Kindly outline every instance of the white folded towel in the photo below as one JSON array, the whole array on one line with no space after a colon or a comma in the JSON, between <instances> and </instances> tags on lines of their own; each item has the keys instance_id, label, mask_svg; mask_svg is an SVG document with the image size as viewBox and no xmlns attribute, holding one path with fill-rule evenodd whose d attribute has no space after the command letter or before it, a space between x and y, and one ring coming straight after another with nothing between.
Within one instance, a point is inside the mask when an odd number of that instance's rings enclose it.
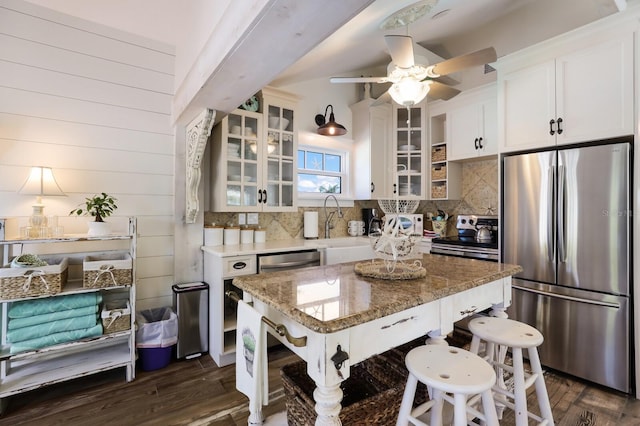
<instances>
[{"instance_id":1,"label":"white folded towel","mask_svg":"<svg viewBox=\"0 0 640 426\"><path fill-rule=\"evenodd\" d=\"M268 380L266 332L266 326L262 321L262 315L241 299L238 303L237 316L236 349L236 388L249 398L250 411L254 413L262 410L261 405L268 405Z\"/></svg>"}]
</instances>

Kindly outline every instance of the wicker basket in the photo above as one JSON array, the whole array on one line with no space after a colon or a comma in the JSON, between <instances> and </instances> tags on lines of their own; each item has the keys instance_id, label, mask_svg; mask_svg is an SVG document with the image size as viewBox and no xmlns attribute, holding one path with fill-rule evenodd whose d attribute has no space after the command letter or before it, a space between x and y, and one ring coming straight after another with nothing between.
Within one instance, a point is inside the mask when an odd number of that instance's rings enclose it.
<instances>
[{"instance_id":1,"label":"wicker basket","mask_svg":"<svg viewBox=\"0 0 640 426\"><path fill-rule=\"evenodd\" d=\"M341 384L343 398L341 404L340 419L343 425L382 425L395 424L403 395L406 375L403 379L396 369L387 368L386 361L379 357L373 357L361 363L351 367L349 378ZM311 425L315 423L316 416L313 392L316 386L314 382L306 373L306 363L302 361L284 366L281 371L282 380L285 393L288 425Z\"/></svg>"},{"instance_id":2,"label":"wicker basket","mask_svg":"<svg viewBox=\"0 0 640 426\"><path fill-rule=\"evenodd\" d=\"M446 184L442 184L444 185L432 185L431 190L431 197L434 199L445 198L446 196L447 189Z\"/></svg>"},{"instance_id":3,"label":"wicker basket","mask_svg":"<svg viewBox=\"0 0 640 426\"><path fill-rule=\"evenodd\" d=\"M101 317L103 328L103 333L108 334L131 329L131 308L128 300L122 300L124 301L112 302L106 302L103 307L101 313Z\"/></svg>"},{"instance_id":4,"label":"wicker basket","mask_svg":"<svg viewBox=\"0 0 640 426\"><path fill-rule=\"evenodd\" d=\"M100 288L129 285L132 283L132 257L127 253L122 254L94 255L85 257L83 263L83 288Z\"/></svg>"},{"instance_id":5,"label":"wicker basket","mask_svg":"<svg viewBox=\"0 0 640 426\"><path fill-rule=\"evenodd\" d=\"M447 168L446 164L441 164L443 165L436 165L432 166L431 175L431 179L434 180L442 180L446 179L447 175Z\"/></svg>"},{"instance_id":6,"label":"wicker basket","mask_svg":"<svg viewBox=\"0 0 640 426\"><path fill-rule=\"evenodd\" d=\"M438 146L432 148L432 152L431 159L432 162L439 162L446 161L446 146Z\"/></svg>"},{"instance_id":7,"label":"wicker basket","mask_svg":"<svg viewBox=\"0 0 640 426\"><path fill-rule=\"evenodd\" d=\"M39 267L29 268L12 268L8 267L0 268L0 299L7 300L30 297L54 295L61 292L67 281L68 273L68 258L54 258L40 257L48 263L48 265Z\"/></svg>"}]
</instances>

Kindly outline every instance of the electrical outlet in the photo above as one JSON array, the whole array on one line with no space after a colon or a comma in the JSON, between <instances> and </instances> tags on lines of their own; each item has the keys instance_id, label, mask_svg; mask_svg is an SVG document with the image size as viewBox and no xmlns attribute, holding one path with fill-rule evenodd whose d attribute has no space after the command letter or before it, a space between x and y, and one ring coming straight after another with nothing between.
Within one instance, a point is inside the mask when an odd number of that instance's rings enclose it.
<instances>
[{"instance_id":1,"label":"electrical outlet","mask_svg":"<svg viewBox=\"0 0 640 426\"><path fill-rule=\"evenodd\" d=\"M246 213L239 213L238 216L238 225L246 225Z\"/></svg>"},{"instance_id":2,"label":"electrical outlet","mask_svg":"<svg viewBox=\"0 0 640 426\"><path fill-rule=\"evenodd\" d=\"M250 225L257 225L259 222L259 218L258 213L248 213L247 216L247 223Z\"/></svg>"}]
</instances>

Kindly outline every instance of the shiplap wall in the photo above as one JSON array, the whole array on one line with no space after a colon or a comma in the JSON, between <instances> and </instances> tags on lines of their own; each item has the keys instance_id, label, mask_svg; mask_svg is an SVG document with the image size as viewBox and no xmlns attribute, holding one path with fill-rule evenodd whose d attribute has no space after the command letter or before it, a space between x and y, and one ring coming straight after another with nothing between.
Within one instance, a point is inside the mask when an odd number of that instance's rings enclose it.
<instances>
[{"instance_id":1,"label":"shiplap wall","mask_svg":"<svg viewBox=\"0 0 640 426\"><path fill-rule=\"evenodd\" d=\"M117 216L133 216L138 217L137 302L140 309L171 304L171 286L174 281L174 130L169 120L174 81L174 48L160 43L72 17L19 0L0 0L0 217L29 217L35 197L17 194L32 165L52 166L57 181L68 197L44 198L45 214L64 216L88 196L104 191L118 198Z\"/></svg>"}]
</instances>

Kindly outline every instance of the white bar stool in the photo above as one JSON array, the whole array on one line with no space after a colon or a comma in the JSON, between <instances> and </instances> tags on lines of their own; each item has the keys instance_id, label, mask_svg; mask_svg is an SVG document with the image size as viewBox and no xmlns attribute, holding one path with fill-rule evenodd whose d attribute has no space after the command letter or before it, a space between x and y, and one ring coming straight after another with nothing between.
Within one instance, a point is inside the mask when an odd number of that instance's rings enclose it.
<instances>
[{"instance_id":1,"label":"white bar stool","mask_svg":"<svg viewBox=\"0 0 640 426\"><path fill-rule=\"evenodd\" d=\"M468 325L473 335L470 350L473 354L478 354L481 342L485 342L486 350L484 354L486 360L493 365L500 381L493 386L493 390L503 398L496 397L498 404L503 404L515 411L517 426L527 426L529 417L543 425L553 425L554 421L537 349L544 339L541 333L530 325L504 318L488 317L479 317L470 321ZM541 416L536 415L528 411L526 390L534 383ZM504 370L513 373L513 392L507 390L502 379ZM531 374L524 371L522 349L527 349L531 370ZM513 365L505 365L504 360L506 351L511 348Z\"/></svg>"},{"instance_id":2,"label":"white bar stool","mask_svg":"<svg viewBox=\"0 0 640 426\"><path fill-rule=\"evenodd\" d=\"M498 426L497 414L491 390L496 380L495 372L489 364L478 356L460 348L440 345L425 345L413 349L407 354L405 361L409 374L401 405L397 422L398 426L408 425L410 420L413 425L428 426L417 418L431 409L430 426L441 426L444 400L454 405L454 425L460 426L469 424L467 419L479 418L489 426ZM430 388L431 400L413 408L416 389L419 380ZM480 396L482 399L483 413L474 408ZM475 395L470 401L467 400L470 395Z\"/></svg>"}]
</instances>

